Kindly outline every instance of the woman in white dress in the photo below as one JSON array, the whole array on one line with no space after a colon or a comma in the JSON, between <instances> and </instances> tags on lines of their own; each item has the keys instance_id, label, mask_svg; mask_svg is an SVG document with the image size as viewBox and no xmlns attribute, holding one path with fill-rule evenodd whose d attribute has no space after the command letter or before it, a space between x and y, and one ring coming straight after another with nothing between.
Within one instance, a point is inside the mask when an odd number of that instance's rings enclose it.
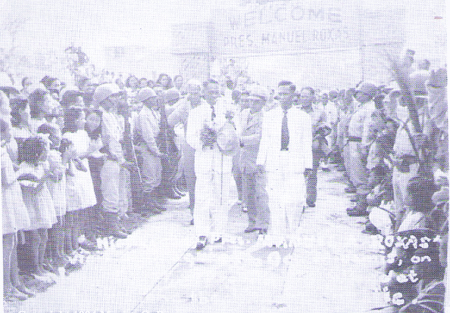
<instances>
[{"instance_id":1,"label":"woman in white dress","mask_svg":"<svg viewBox=\"0 0 450 313\"><path fill-rule=\"evenodd\" d=\"M77 197L79 203L76 203L76 208L72 202L68 194L67 205L67 209L69 216L73 215L74 221L74 228L75 232L72 236L73 243L71 244L73 249L78 248L78 243L74 241L79 239L77 237L83 233L80 232L85 230L86 226L87 211L85 209L95 206L97 202L88 162L88 157L95 151L90 144L91 140L84 128L86 123L84 110L78 107L70 107L65 111L64 120L63 138L66 138L73 143L76 153L75 166L76 168L72 182L76 185L71 187L78 189L78 193L81 197ZM69 180L67 186L69 189Z\"/></svg>"}]
</instances>

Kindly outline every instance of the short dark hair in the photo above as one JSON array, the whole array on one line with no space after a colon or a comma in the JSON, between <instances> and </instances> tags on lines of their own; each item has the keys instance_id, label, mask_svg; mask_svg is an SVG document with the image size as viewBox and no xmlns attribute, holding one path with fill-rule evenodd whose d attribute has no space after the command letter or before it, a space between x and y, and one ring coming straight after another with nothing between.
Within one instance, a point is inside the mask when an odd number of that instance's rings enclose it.
<instances>
[{"instance_id":1,"label":"short dark hair","mask_svg":"<svg viewBox=\"0 0 450 313\"><path fill-rule=\"evenodd\" d=\"M82 109L78 107L70 107L65 110L64 115L64 126L63 133L68 132L75 132L78 130L77 126L75 122L81 115L83 113L83 109Z\"/></svg>"},{"instance_id":2,"label":"short dark hair","mask_svg":"<svg viewBox=\"0 0 450 313\"><path fill-rule=\"evenodd\" d=\"M129 88L131 87L130 85L130 81L133 77L134 78L139 82L138 78L136 76L132 75L131 75L126 79L125 84L125 86Z\"/></svg>"},{"instance_id":3,"label":"short dark hair","mask_svg":"<svg viewBox=\"0 0 450 313\"><path fill-rule=\"evenodd\" d=\"M426 213L430 211L433 207L432 197L434 193L437 189L433 179L428 177L420 176L415 176L408 181L407 186L407 191L411 196L413 207L411 208L415 211Z\"/></svg>"},{"instance_id":4,"label":"short dark hair","mask_svg":"<svg viewBox=\"0 0 450 313\"><path fill-rule=\"evenodd\" d=\"M306 86L307 87L303 87L301 90L301 92L304 90L308 90L311 94L313 96L315 95L315 91L312 87Z\"/></svg>"},{"instance_id":5,"label":"short dark hair","mask_svg":"<svg viewBox=\"0 0 450 313\"><path fill-rule=\"evenodd\" d=\"M51 125L47 123L43 123L37 130L37 133L47 134L52 135L54 135L57 131L56 127Z\"/></svg>"},{"instance_id":6,"label":"short dark hair","mask_svg":"<svg viewBox=\"0 0 450 313\"><path fill-rule=\"evenodd\" d=\"M38 88L30 94L29 98L28 98L30 106L30 113L32 118L36 118L42 111L42 107L41 107L46 95L50 94L47 90L45 90Z\"/></svg>"},{"instance_id":7,"label":"short dark hair","mask_svg":"<svg viewBox=\"0 0 450 313\"><path fill-rule=\"evenodd\" d=\"M25 83L28 78L29 80L29 77L24 77L21 82L23 88L24 86L25 88Z\"/></svg>"},{"instance_id":8,"label":"short dark hair","mask_svg":"<svg viewBox=\"0 0 450 313\"><path fill-rule=\"evenodd\" d=\"M88 135L90 138L95 140L99 138L101 134L102 128L102 111L101 111L97 109L92 109L94 110L90 110L86 111L86 118L91 114L97 114L100 118L100 124L98 128L92 131L90 131L87 127L87 125L86 124L85 129L88 134Z\"/></svg>"},{"instance_id":9,"label":"short dark hair","mask_svg":"<svg viewBox=\"0 0 450 313\"><path fill-rule=\"evenodd\" d=\"M65 152L68 148L69 146L73 144L74 143L70 140L66 138L62 138L60 145L59 150L61 154Z\"/></svg>"},{"instance_id":10,"label":"short dark hair","mask_svg":"<svg viewBox=\"0 0 450 313\"><path fill-rule=\"evenodd\" d=\"M213 79L209 79L203 82L203 87L206 88L211 84L219 84L218 81L217 81Z\"/></svg>"},{"instance_id":11,"label":"short dark hair","mask_svg":"<svg viewBox=\"0 0 450 313\"><path fill-rule=\"evenodd\" d=\"M165 73L161 73L158 78L156 82L156 84L161 84L161 81L164 76L166 76L168 79L169 80L167 86L163 86L163 88L168 89L172 88L173 86L174 88L173 84L172 79L169 75Z\"/></svg>"},{"instance_id":12,"label":"short dark hair","mask_svg":"<svg viewBox=\"0 0 450 313\"><path fill-rule=\"evenodd\" d=\"M289 86L290 90L293 92L297 91L296 90L296 87L291 81L283 80L278 83L278 87L285 86Z\"/></svg>"},{"instance_id":13,"label":"short dark hair","mask_svg":"<svg viewBox=\"0 0 450 313\"><path fill-rule=\"evenodd\" d=\"M16 127L20 126L21 120L20 110L25 110L28 105L28 100L23 98L15 98L10 100L11 112L12 119L11 120L11 124Z\"/></svg>"},{"instance_id":14,"label":"short dark hair","mask_svg":"<svg viewBox=\"0 0 450 313\"><path fill-rule=\"evenodd\" d=\"M40 156L46 148L46 141L42 137L36 136L34 137L30 137L24 140L24 142L19 146L18 153L19 159L19 163L26 162L34 165L38 165L38 161Z\"/></svg>"}]
</instances>

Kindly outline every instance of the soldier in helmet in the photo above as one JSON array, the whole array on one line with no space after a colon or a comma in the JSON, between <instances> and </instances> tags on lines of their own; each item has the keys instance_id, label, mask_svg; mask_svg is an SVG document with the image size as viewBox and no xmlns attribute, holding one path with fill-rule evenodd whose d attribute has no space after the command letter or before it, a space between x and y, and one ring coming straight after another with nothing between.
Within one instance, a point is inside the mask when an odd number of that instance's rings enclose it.
<instances>
[{"instance_id":1,"label":"soldier in helmet","mask_svg":"<svg viewBox=\"0 0 450 313\"><path fill-rule=\"evenodd\" d=\"M121 100L120 90L116 84L104 84L97 87L94 93L93 98L94 105L99 106L102 113L102 141L107 152L107 157L101 171L101 188L103 197L102 208L102 214L104 218L106 231L108 234L118 238L126 238L127 234L122 229L119 223L119 217L120 171L128 169L132 169L133 165L125 160L122 148L120 141L122 137L122 128L116 113L118 105Z\"/></svg>"},{"instance_id":2,"label":"soldier in helmet","mask_svg":"<svg viewBox=\"0 0 450 313\"><path fill-rule=\"evenodd\" d=\"M136 99L144 104L140 112L136 123L135 136L135 140L139 148L142 158L142 171L141 171L143 183L143 197L147 207L155 213L161 213L160 210L166 210L155 202L156 197L155 188L159 186L161 182L162 166L160 159L167 158L167 155L161 152L157 145L156 138L160 131L160 125L161 115L158 108L158 97L153 89L147 87L141 89L138 94Z\"/></svg>"},{"instance_id":3,"label":"soldier in helmet","mask_svg":"<svg viewBox=\"0 0 450 313\"><path fill-rule=\"evenodd\" d=\"M366 82L362 82L358 87L354 96L358 104L356 109L350 120L348 128L348 137L349 161L350 165L349 168L350 180L356 188L357 198L357 203L355 207L347 208L347 214L351 216L364 216L368 215L367 208L367 203L366 196L370 193L371 189L369 185L369 171L366 166L367 158L369 150L370 141L368 137L372 114L375 110L375 106L373 99L376 95L377 91L377 87L373 84Z\"/></svg>"}]
</instances>

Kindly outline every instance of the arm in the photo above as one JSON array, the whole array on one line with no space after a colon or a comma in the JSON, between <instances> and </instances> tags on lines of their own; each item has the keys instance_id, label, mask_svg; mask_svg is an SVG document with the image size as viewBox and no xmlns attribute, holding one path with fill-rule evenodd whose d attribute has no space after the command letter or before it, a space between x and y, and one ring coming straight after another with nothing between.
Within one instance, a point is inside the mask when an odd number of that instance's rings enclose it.
<instances>
[{"instance_id":1,"label":"arm","mask_svg":"<svg viewBox=\"0 0 450 313\"><path fill-rule=\"evenodd\" d=\"M153 123L156 123L157 121L153 119L147 114L146 115L145 113L140 115L141 135L142 133L143 140L145 141L147 148L150 152L151 153L156 156L160 156L162 154L161 153L157 145L155 138L158 134L154 134L154 131L152 127Z\"/></svg>"},{"instance_id":2,"label":"arm","mask_svg":"<svg viewBox=\"0 0 450 313\"><path fill-rule=\"evenodd\" d=\"M254 134L243 136L241 136L240 140L243 145L246 146L258 145L261 141L262 133L262 115L256 117L254 118L258 118L258 122L257 125L254 126L257 127L256 133Z\"/></svg>"},{"instance_id":3,"label":"arm","mask_svg":"<svg viewBox=\"0 0 450 313\"><path fill-rule=\"evenodd\" d=\"M257 165L265 165L266 163L267 156L268 150L270 146L270 132L269 125L270 121L267 117L268 114L264 115L263 116L261 135L261 140L257 158Z\"/></svg>"},{"instance_id":4,"label":"arm","mask_svg":"<svg viewBox=\"0 0 450 313\"><path fill-rule=\"evenodd\" d=\"M203 119L201 115L202 115L200 110L196 109L192 110L194 111L191 111L188 117L186 136L186 141L193 149L197 150L201 150L202 148L202 143L200 139L200 133L203 127Z\"/></svg>"},{"instance_id":5,"label":"arm","mask_svg":"<svg viewBox=\"0 0 450 313\"><path fill-rule=\"evenodd\" d=\"M186 103L184 101L181 103L170 113L167 112L168 119L168 124L172 127L178 124L179 123L185 124L187 121L188 111Z\"/></svg>"},{"instance_id":6,"label":"arm","mask_svg":"<svg viewBox=\"0 0 450 313\"><path fill-rule=\"evenodd\" d=\"M303 155L304 165L305 169L312 169L313 167L312 146L312 132L311 119L309 115L305 114L303 125L301 127L302 134L303 146L306 149L303 149Z\"/></svg>"},{"instance_id":7,"label":"arm","mask_svg":"<svg viewBox=\"0 0 450 313\"><path fill-rule=\"evenodd\" d=\"M107 147L110 155L114 158L121 164L125 162L122 151L121 143L118 141L117 134L114 134L115 122L111 119L114 117L103 115L102 122L102 139L103 145Z\"/></svg>"}]
</instances>

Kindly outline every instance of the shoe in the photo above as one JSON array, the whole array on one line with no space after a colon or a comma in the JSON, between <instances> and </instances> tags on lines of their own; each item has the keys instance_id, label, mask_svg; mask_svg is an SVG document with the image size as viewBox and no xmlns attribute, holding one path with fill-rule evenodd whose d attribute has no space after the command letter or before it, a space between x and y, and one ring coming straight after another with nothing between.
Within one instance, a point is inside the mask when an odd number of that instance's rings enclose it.
<instances>
[{"instance_id":1,"label":"shoe","mask_svg":"<svg viewBox=\"0 0 450 313\"><path fill-rule=\"evenodd\" d=\"M181 196L177 194L176 193L171 187L168 187L164 192L164 196L165 196L170 199L177 199L175 200L181 199Z\"/></svg>"},{"instance_id":2,"label":"shoe","mask_svg":"<svg viewBox=\"0 0 450 313\"><path fill-rule=\"evenodd\" d=\"M260 229L253 227L255 226L248 226L244 231L246 233L250 233L258 230Z\"/></svg>"},{"instance_id":3,"label":"shoe","mask_svg":"<svg viewBox=\"0 0 450 313\"><path fill-rule=\"evenodd\" d=\"M131 235L132 233L133 232L129 229L128 229L122 225L120 225L120 230L124 233L128 235Z\"/></svg>"},{"instance_id":4,"label":"shoe","mask_svg":"<svg viewBox=\"0 0 450 313\"><path fill-rule=\"evenodd\" d=\"M353 186L349 186L345 188L345 192L348 193L356 193L357 189L356 191L356 187Z\"/></svg>"},{"instance_id":5,"label":"shoe","mask_svg":"<svg viewBox=\"0 0 450 313\"><path fill-rule=\"evenodd\" d=\"M222 237L217 237L214 239L214 243L222 243Z\"/></svg>"},{"instance_id":6,"label":"shoe","mask_svg":"<svg viewBox=\"0 0 450 313\"><path fill-rule=\"evenodd\" d=\"M307 201L308 208L309 207L314 208L316 206L314 202L310 201Z\"/></svg>"},{"instance_id":7,"label":"shoe","mask_svg":"<svg viewBox=\"0 0 450 313\"><path fill-rule=\"evenodd\" d=\"M21 292L14 287L11 288L11 289L4 291L4 297L6 301L13 301L18 300L23 301L28 299L28 296L25 294Z\"/></svg>"},{"instance_id":8,"label":"shoe","mask_svg":"<svg viewBox=\"0 0 450 313\"><path fill-rule=\"evenodd\" d=\"M121 239L125 239L128 237L126 233L122 232L122 231L119 224L118 215L115 213L107 212L103 212L103 214L105 221L105 231L106 235L110 235L116 238Z\"/></svg>"},{"instance_id":9,"label":"shoe","mask_svg":"<svg viewBox=\"0 0 450 313\"><path fill-rule=\"evenodd\" d=\"M97 251L98 249L96 245L91 241L87 239L80 243L80 247L85 250L90 251Z\"/></svg>"},{"instance_id":10,"label":"shoe","mask_svg":"<svg viewBox=\"0 0 450 313\"><path fill-rule=\"evenodd\" d=\"M191 218L190 225L194 225L194 219L192 219Z\"/></svg>"},{"instance_id":11,"label":"shoe","mask_svg":"<svg viewBox=\"0 0 450 313\"><path fill-rule=\"evenodd\" d=\"M196 246L196 250L201 250L205 247L207 243L207 239L206 236L200 236Z\"/></svg>"},{"instance_id":12,"label":"shoe","mask_svg":"<svg viewBox=\"0 0 450 313\"><path fill-rule=\"evenodd\" d=\"M360 210L355 208L354 210L349 210L347 211L347 215L351 216L351 217L368 216L369 214L370 213L366 210Z\"/></svg>"},{"instance_id":13,"label":"shoe","mask_svg":"<svg viewBox=\"0 0 450 313\"><path fill-rule=\"evenodd\" d=\"M267 235L267 229L260 229L259 232L260 235Z\"/></svg>"},{"instance_id":14,"label":"shoe","mask_svg":"<svg viewBox=\"0 0 450 313\"><path fill-rule=\"evenodd\" d=\"M16 287L15 288L22 293L26 295L27 295L27 297L31 298L36 296L36 294L29 289L23 284L20 285Z\"/></svg>"}]
</instances>

